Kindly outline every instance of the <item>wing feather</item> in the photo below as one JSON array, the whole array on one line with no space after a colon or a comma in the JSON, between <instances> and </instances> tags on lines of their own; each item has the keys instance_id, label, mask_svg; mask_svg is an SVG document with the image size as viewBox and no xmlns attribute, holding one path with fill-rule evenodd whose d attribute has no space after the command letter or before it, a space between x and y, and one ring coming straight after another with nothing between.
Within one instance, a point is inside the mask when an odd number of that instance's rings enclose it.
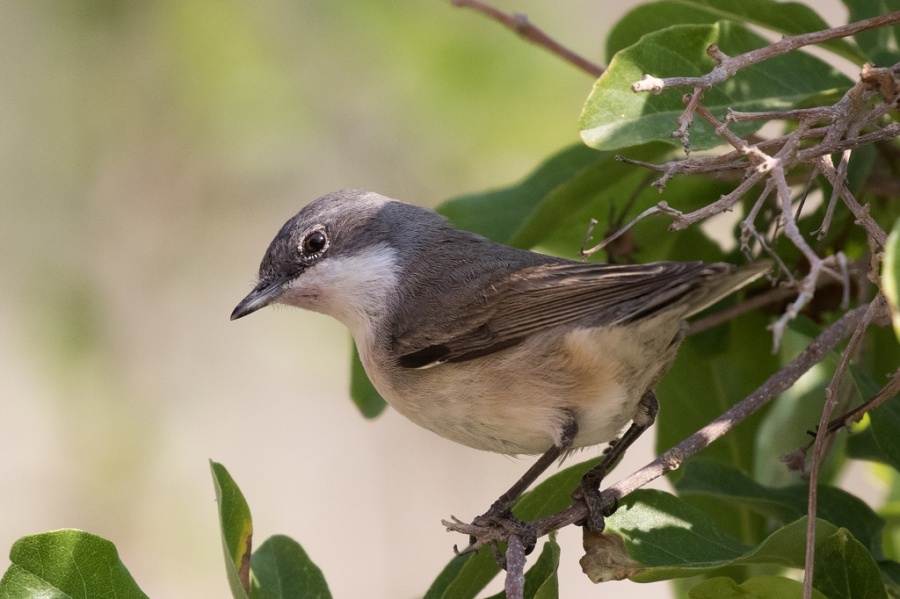
<instances>
[{"instance_id":1,"label":"wing feather","mask_svg":"<svg viewBox=\"0 0 900 599\"><path fill-rule=\"evenodd\" d=\"M444 362L460 362L482 356L516 345L529 336L556 326L579 323L588 326L613 326L648 316L675 304L687 295L709 286L706 281L733 271L734 267L727 264L707 264L700 262L660 262L641 265L590 264L566 261L527 267L493 281L477 294L477 299L443 315L453 325L444 333L404 334L402 342L395 340L395 349L402 367L421 368ZM684 317L689 311L689 302L684 302Z\"/></svg>"}]
</instances>

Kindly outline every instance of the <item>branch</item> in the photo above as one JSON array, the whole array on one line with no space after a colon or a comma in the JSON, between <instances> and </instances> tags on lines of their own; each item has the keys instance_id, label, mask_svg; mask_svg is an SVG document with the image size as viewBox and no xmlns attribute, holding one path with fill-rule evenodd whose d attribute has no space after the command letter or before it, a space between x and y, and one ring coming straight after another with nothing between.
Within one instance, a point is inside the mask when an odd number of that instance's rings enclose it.
<instances>
[{"instance_id":1,"label":"branch","mask_svg":"<svg viewBox=\"0 0 900 599\"><path fill-rule=\"evenodd\" d=\"M811 599L814 567L817 500L817 490L820 467L825 453L825 439L829 436L827 426L833 411L837 405L837 397L844 375L855 352L866 330L878 311L885 308L883 297L879 294L869 305L856 327L836 369L831 381L825 392L826 399L815 438L813 456L810 470L808 500L808 512L803 593L804 599Z\"/></svg>"},{"instance_id":2,"label":"branch","mask_svg":"<svg viewBox=\"0 0 900 599\"><path fill-rule=\"evenodd\" d=\"M852 423L860 421L864 415L900 393L900 368L889 376L889 382L874 396L869 400L852 410L840 416L829 422L827 428L829 434L833 434L840 429L849 427Z\"/></svg>"},{"instance_id":3,"label":"branch","mask_svg":"<svg viewBox=\"0 0 900 599\"><path fill-rule=\"evenodd\" d=\"M733 57L725 56L714 43L706 52L716 60L716 66L706 75L699 77L685 77L659 78L648 75L641 81L634 83L631 88L633 92L647 92L658 94L667 88L680 87L691 87L703 89L709 89L716 85L725 81L742 69L808 45L817 44L834 39L851 36L864 31L900 23L900 11L871 18L846 25L827 29L816 32L786 37L770 45Z\"/></svg>"},{"instance_id":4,"label":"branch","mask_svg":"<svg viewBox=\"0 0 900 599\"><path fill-rule=\"evenodd\" d=\"M505 581L505 589L507 599L523 599L525 582L524 569L526 561L525 549L521 536L513 534L508 538L508 546L506 556L506 567L507 573Z\"/></svg>"},{"instance_id":5,"label":"branch","mask_svg":"<svg viewBox=\"0 0 900 599\"><path fill-rule=\"evenodd\" d=\"M517 13L506 13L479 0L450 0L454 6L473 9L498 22L515 32L522 38L547 50L592 76L598 78L605 72L604 68L592 62L563 46L531 23L525 14Z\"/></svg>"}]
</instances>

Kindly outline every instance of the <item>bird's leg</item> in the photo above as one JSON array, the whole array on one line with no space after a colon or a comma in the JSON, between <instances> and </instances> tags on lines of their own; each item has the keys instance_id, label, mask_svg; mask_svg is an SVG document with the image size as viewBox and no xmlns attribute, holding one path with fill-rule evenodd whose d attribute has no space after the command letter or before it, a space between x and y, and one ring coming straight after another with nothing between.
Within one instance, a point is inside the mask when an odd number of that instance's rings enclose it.
<instances>
[{"instance_id":1,"label":"bird's leg","mask_svg":"<svg viewBox=\"0 0 900 599\"><path fill-rule=\"evenodd\" d=\"M599 464L585 474L575 494L581 496L589 510L589 515L582 524L590 531L602 532L605 527L605 518L615 512L617 505L613 505L611 509L604 510L600 485L603 479L640 435L652 425L659 410L659 403L653 391L647 391L640 399L637 412L630 427L610 448Z\"/></svg>"},{"instance_id":2,"label":"bird's leg","mask_svg":"<svg viewBox=\"0 0 900 599\"><path fill-rule=\"evenodd\" d=\"M559 444L555 444L542 455L525 473L516 483L493 503L488 511L474 519L473 524L480 526L490 526L502 528L521 537L528 553L533 549L536 542L536 535L532 526L528 523L523 522L511 514L511 509L514 503L545 470L571 447L578 430L578 425L574 414L570 414L564 424L561 432ZM470 536L470 544L475 544L475 538Z\"/></svg>"}]
</instances>

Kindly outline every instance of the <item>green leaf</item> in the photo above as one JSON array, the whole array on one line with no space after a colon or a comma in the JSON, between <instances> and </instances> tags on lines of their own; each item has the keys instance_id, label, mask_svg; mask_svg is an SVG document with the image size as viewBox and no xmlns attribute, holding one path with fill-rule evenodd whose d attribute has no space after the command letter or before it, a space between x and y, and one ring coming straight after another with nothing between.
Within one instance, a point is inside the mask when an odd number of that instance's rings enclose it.
<instances>
[{"instance_id":1,"label":"green leaf","mask_svg":"<svg viewBox=\"0 0 900 599\"><path fill-rule=\"evenodd\" d=\"M210 460L219 513L219 520L226 565L226 572L232 594L235 599L249 599L249 590L250 558L252 543L252 521L249 507L240 490L224 466Z\"/></svg>"},{"instance_id":2,"label":"green leaf","mask_svg":"<svg viewBox=\"0 0 900 599\"><path fill-rule=\"evenodd\" d=\"M289 537L281 535L275 535L266 540L251 556L252 582L252 594L255 599L331 599L332 596L321 570L313 563L300 545Z\"/></svg>"},{"instance_id":3,"label":"green leaf","mask_svg":"<svg viewBox=\"0 0 900 599\"><path fill-rule=\"evenodd\" d=\"M607 38L606 52L608 57L638 41L641 36L674 25L712 23L726 19L737 22L752 24L786 35L794 35L828 29L829 25L808 6L793 2L776 2L772 0L744 0L737 2L730 0L664 0L659 2L641 4L632 10L616 23ZM866 61L866 56L856 47L841 38L820 45L860 65ZM872 0L858 0L863 3Z\"/></svg>"},{"instance_id":4,"label":"green leaf","mask_svg":"<svg viewBox=\"0 0 900 599\"><path fill-rule=\"evenodd\" d=\"M435 594L440 588L436 587L437 581L431 586L435 593L430 589L426 597L430 597L445 599L474 599L477 595L496 575L500 571L490 551L481 551L468 557L460 568L456 572L452 579L445 585L441 594ZM439 578L445 580L449 577L447 573L451 566L447 566L441 574ZM456 557L451 561L451 565L460 558Z\"/></svg>"},{"instance_id":5,"label":"green leaf","mask_svg":"<svg viewBox=\"0 0 900 599\"><path fill-rule=\"evenodd\" d=\"M352 345L350 393L351 398L364 417L370 419L374 418L381 414L387 406L386 402L380 395L368 377L361 362L355 341Z\"/></svg>"},{"instance_id":6,"label":"green leaf","mask_svg":"<svg viewBox=\"0 0 900 599\"><path fill-rule=\"evenodd\" d=\"M748 552L748 547L715 524L706 513L667 493L646 489L633 492L622 500L618 509L607 521L607 532L618 534L624 541L630 557L640 563L640 569L628 578L642 582L665 580L670 578L690 576L720 567L740 558Z\"/></svg>"},{"instance_id":7,"label":"green leaf","mask_svg":"<svg viewBox=\"0 0 900 599\"><path fill-rule=\"evenodd\" d=\"M878 567L872 556L859 541L854 538L846 529L840 528L816 546L814 569L814 586L832 599L887 599L887 594Z\"/></svg>"},{"instance_id":8,"label":"green leaf","mask_svg":"<svg viewBox=\"0 0 900 599\"><path fill-rule=\"evenodd\" d=\"M449 586L459 576L463 566L476 554L466 554L453 557L450 561L444 568L426 592L423 599L441 599Z\"/></svg>"},{"instance_id":9,"label":"green leaf","mask_svg":"<svg viewBox=\"0 0 900 599\"><path fill-rule=\"evenodd\" d=\"M900 58L896 50L900 44L900 25L889 26L858 33L854 37L861 49L868 55L868 60L876 66L885 67L895 64ZM898 11L900 11L900 0L843 0L844 5L849 9L849 17L848 22L853 22Z\"/></svg>"},{"instance_id":10,"label":"green leaf","mask_svg":"<svg viewBox=\"0 0 900 599\"><path fill-rule=\"evenodd\" d=\"M560 548L556 540L556 533L552 533L544 544L540 555L531 568L526 572L523 596L527 599L554 599L558 597L558 582L557 571L559 566ZM488 599L505 599L506 592L501 592Z\"/></svg>"},{"instance_id":11,"label":"green leaf","mask_svg":"<svg viewBox=\"0 0 900 599\"><path fill-rule=\"evenodd\" d=\"M649 74L658 77L685 76L703 76L715 66L705 51L713 43L730 56L767 46L767 41L737 23L721 21L710 25L675 25L644 36L635 44L617 53L606 72L596 83L583 109L580 122L581 135L586 144L599 150L610 150L657 141L680 146L680 142L670 136L677 127L675 121L684 112L683 95L688 89L668 89L658 95L631 92L631 85ZM721 119L729 108L741 111L788 110L813 95L835 89L846 89L853 83L823 61L802 52L792 52L743 69L733 77L704 93L704 106ZM690 139L692 149L704 149L719 145L723 141L704 120L696 118L691 128ZM762 126L762 122L734 123L729 129L739 135L749 134Z\"/></svg>"},{"instance_id":12,"label":"green leaf","mask_svg":"<svg viewBox=\"0 0 900 599\"><path fill-rule=\"evenodd\" d=\"M890 460L884 455L877 443L873 432L871 426L867 426L866 428L849 436L847 442L846 449L848 457L853 459L871 461L877 462L885 464L890 464Z\"/></svg>"},{"instance_id":13,"label":"green leaf","mask_svg":"<svg viewBox=\"0 0 900 599\"><path fill-rule=\"evenodd\" d=\"M724 577L719 577L706 580L691 588L688 595L690 599L800 599L803 594L803 582L779 576L755 576L738 585L734 580ZM828 599L819 590L813 589L812 598L817 599Z\"/></svg>"},{"instance_id":14,"label":"green leaf","mask_svg":"<svg viewBox=\"0 0 900 599\"><path fill-rule=\"evenodd\" d=\"M894 330L899 341L900 339L900 219L898 219L888 237L882 273L882 283L892 316Z\"/></svg>"},{"instance_id":15,"label":"green leaf","mask_svg":"<svg viewBox=\"0 0 900 599\"><path fill-rule=\"evenodd\" d=\"M591 218L605 218L617 200L622 203L642 186L657 195L656 190L647 187L647 172L642 169L617 161L611 152L603 152L604 159L577 173L545 195L521 223L511 239L511 244L520 247L531 247L549 242L562 253L573 256L583 240ZM630 149L629 157L645 161L661 160L670 150L659 144Z\"/></svg>"},{"instance_id":16,"label":"green leaf","mask_svg":"<svg viewBox=\"0 0 900 599\"><path fill-rule=\"evenodd\" d=\"M895 396L868 413L868 426L848 439L847 451L849 457L879 462L890 465L896 470L900 470L900 441L896 432L900 422L900 398ZM878 383L857 364L850 364L850 370L860 395L865 401L874 398L880 390ZM868 339L869 348L873 347L873 339Z\"/></svg>"},{"instance_id":17,"label":"green leaf","mask_svg":"<svg viewBox=\"0 0 900 599\"><path fill-rule=\"evenodd\" d=\"M438 212L449 218L456 227L477 233L499 243L511 244L514 235L530 217L534 209L543 199L557 188L586 170L592 170L609 163L612 156L579 144L565 149L550 158L519 183L505 188L481 193L463 195L446 201L437 208Z\"/></svg>"},{"instance_id":18,"label":"green leaf","mask_svg":"<svg viewBox=\"0 0 900 599\"><path fill-rule=\"evenodd\" d=\"M147 599L121 561L114 544L102 538L79 530L66 529L19 538L13 545L10 552L10 565L0 582L0 599L95 599L99 597L115 597L119 599Z\"/></svg>"},{"instance_id":19,"label":"green leaf","mask_svg":"<svg viewBox=\"0 0 900 599\"><path fill-rule=\"evenodd\" d=\"M710 331L686 339L672 368L657 387L661 408L655 427L657 439L656 446L659 453L671 448L716 418L755 389L778 369L778 359L770 353L771 336L765 329L767 318L761 314L749 314L731 322L717 331ZM746 420L701 452L699 456L715 459L744 471L752 471L756 460L756 440L766 408ZM764 521L745 509L718 501L704 500L701 505L712 512L720 524L747 543L757 542L764 533ZM670 480L677 480L681 475L679 470L669 475Z\"/></svg>"},{"instance_id":20,"label":"green leaf","mask_svg":"<svg viewBox=\"0 0 900 599\"><path fill-rule=\"evenodd\" d=\"M724 567L758 564L769 564L783 567L804 568L806 540L806 517L802 518L775 531L753 548L749 548L714 524L708 515L673 496L659 491L639 490L626 497L618 511L607 520L608 530L621 536L630 555L641 566L628 577L637 582L650 582L712 573ZM817 553L814 586L830 597L834 596L831 591L836 585L833 570L856 571L880 581L880 576L874 559L848 531L818 519L814 541Z\"/></svg>"},{"instance_id":21,"label":"green leaf","mask_svg":"<svg viewBox=\"0 0 900 599\"><path fill-rule=\"evenodd\" d=\"M814 429L821 414L824 391L831 378L839 358L837 352L832 352L819 364L813 367L788 389L775 399L759 426L754 447L757 458L753 470L745 470L753 473L754 478L764 484L776 487L795 483L796 477L785 467L772 467L772 464L779 464L780 457L790 453L809 442L810 437L807 431ZM809 344L822 329L806 318L799 318L794 321L798 325L789 327L782 340L780 351L781 365L785 365ZM820 479L824 482L830 481L837 471L836 462L840 452L833 450L820 471ZM839 436L838 443L844 438Z\"/></svg>"},{"instance_id":22,"label":"green leaf","mask_svg":"<svg viewBox=\"0 0 900 599\"><path fill-rule=\"evenodd\" d=\"M510 240L510 245L529 248L537 246L540 250L574 258L583 243L591 219L597 220L598 224L588 245L599 242L605 235L630 221L641 212L664 199L673 207L688 211L712 201L731 189L725 182L694 178L680 178L669 182L663 194L649 184L656 176L643 169L617 161L610 154L606 159L584 169L546 195L521 222ZM719 258L721 253L699 228L676 232L667 231L671 220L663 215L643 220L606 250L595 255L593 259L644 262L663 259L674 259L676 248L684 250L681 254L686 258L710 257L705 251L710 250ZM651 162L664 161L672 149L662 144L652 144L628 149L628 158Z\"/></svg>"},{"instance_id":23,"label":"green leaf","mask_svg":"<svg viewBox=\"0 0 900 599\"><path fill-rule=\"evenodd\" d=\"M692 459L685 464L683 476L674 484L680 496L703 495L716 497L744 506L761 515L786 523L794 521L807 513L808 485L796 484L784 487L765 487L743 472L714 460ZM859 498L837 487L820 485L818 489L818 500L817 517L836 526L847 528L875 557L882 557L882 529L885 521Z\"/></svg>"},{"instance_id":24,"label":"green leaf","mask_svg":"<svg viewBox=\"0 0 900 599\"><path fill-rule=\"evenodd\" d=\"M894 469L900 470L900 435L896 432L900 430L900 397L894 397L869 412L871 427L876 443L882 454Z\"/></svg>"},{"instance_id":25,"label":"green leaf","mask_svg":"<svg viewBox=\"0 0 900 599\"><path fill-rule=\"evenodd\" d=\"M766 564L801 569L805 561L806 533L806 517L802 518L775 531L755 547L748 548L713 524L707 515L675 497L659 491L640 490L626 497L626 502L608 521L608 528L622 537L630 555L641 566L628 577L641 583L711 573L724 567ZM814 540L816 555L813 586L832 599L844 597L870 597L880 599L886 595L875 559L849 531L822 520L817 520Z\"/></svg>"}]
</instances>

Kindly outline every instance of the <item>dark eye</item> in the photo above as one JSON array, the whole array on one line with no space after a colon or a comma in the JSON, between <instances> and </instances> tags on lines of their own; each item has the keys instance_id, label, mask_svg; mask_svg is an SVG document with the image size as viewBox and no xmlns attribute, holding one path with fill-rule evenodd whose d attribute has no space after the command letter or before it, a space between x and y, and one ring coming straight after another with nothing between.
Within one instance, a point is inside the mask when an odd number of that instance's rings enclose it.
<instances>
[{"instance_id":1,"label":"dark eye","mask_svg":"<svg viewBox=\"0 0 900 599\"><path fill-rule=\"evenodd\" d=\"M313 255L322 251L327 246L327 238L324 232L319 229L308 234L303 240L302 247L303 252L308 255Z\"/></svg>"}]
</instances>

